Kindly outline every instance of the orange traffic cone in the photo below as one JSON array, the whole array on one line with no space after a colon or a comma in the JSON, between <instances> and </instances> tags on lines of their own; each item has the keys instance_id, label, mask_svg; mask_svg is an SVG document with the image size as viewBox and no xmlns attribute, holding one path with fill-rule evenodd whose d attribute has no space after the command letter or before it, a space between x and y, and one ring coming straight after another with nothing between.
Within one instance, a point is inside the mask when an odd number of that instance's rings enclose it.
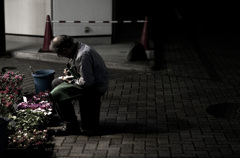
<instances>
[{"instance_id":1,"label":"orange traffic cone","mask_svg":"<svg viewBox=\"0 0 240 158\"><path fill-rule=\"evenodd\" d=\"M45 28L45 32L44 39L43 48L42 48L37 52L53 52L49 50L50 43L53 38L53 35L51 25L50 17L51 16L47 15Z\"/></svg>"},{"instance_id":2,"label":"orange traffic cone","mask_svg":"<svg viewBox=\"0 0 240 158\"><path fill-rule=\"evenodd\" d=\"M146 15L145 20L142 32L141 36L140 43L144 46L145 50L149 50L150 48L148 38L148 26L147 22L148 24L148 19Z\"/></svg>"}]
</instances>

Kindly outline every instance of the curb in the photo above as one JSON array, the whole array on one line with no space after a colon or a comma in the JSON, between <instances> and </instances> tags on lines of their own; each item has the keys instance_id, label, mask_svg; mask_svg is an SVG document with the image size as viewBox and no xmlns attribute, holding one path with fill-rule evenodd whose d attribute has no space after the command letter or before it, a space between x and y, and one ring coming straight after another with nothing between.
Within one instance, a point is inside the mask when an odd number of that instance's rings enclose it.
<instances>
[{"instance_id":1,"label":"curb","mask_svg":"<svg viewBox=\"0 0 240 158\"><path fill-rule=\"evenodd\" d=\"M11 52L11 56L15 58L19 58L26 59L43 61L61 63L67 63L69 59L65 58L59 58L53 53L37 53L29 52L17 51L13 51L15 52ZM150 71L150 66L152 63L152 61L151 60L145 61L138 61L130 62L126 60L124 63L108 61L105 60L105 63L108 68L117 69L129 70L144 71Z\"/></svg>"}]
</instances>

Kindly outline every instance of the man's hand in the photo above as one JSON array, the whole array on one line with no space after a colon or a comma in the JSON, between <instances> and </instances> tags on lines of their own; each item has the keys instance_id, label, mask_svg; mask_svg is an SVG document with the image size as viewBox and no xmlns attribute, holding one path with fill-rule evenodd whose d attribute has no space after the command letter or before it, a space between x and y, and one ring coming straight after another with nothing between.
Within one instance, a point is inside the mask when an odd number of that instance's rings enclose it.
<instances>
[{"instance_id":1,"label":"man's hand","mask_svg":"<svg viewBox=\"0 0 240 158\"><path fill-rule=\"evenodd\" d=\"M68 76L71 75L69 69L65 68L63 72L64 74L64 75Z\"/></svg>"},{"instance_id":2,"label":"man's hand","mask_svg":"<svg viewBox=\"0 0 240 158\"><path fill-rule=\"evenodd\" d=\"M62 76L58 78L61 79L64 81L68 83L72 83L73 82L72 77L72 76Z\"/></svg>"}]
</instances>

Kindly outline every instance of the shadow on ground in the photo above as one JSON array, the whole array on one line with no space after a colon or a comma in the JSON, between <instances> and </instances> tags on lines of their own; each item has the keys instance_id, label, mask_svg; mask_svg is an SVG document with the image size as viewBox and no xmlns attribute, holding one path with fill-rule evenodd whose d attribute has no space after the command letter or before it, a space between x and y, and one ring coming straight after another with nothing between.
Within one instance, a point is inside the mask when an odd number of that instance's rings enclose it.
<instances>
[{"instance_id":1,"label":"shadow on ground","mask_svg":"<svg viewBox=\"0 0 240 158\"><path fill-rule=\"evenodd\" d=\"M222 103L220 104L215 104L211 105L206 108L206 112L213 116L217 118L220 118L228 120L239 120L240 118L240 104L238 103Z\"/></svg>"},{"instance_id":2,"label":"shadow on ground","mask_svg":"<svg viewBox=\"0 0 240 158\"><path fill-rule=\"evenodd\" d=\"M15 157L22 158L52 158L54 154L53 149L54 151L54 147L55 145L53 144L48 144L43 147L45 148L33 149L18 148L14 149L16 148L10 148L5 151L3 155L1 155L1 158L17 158Z\"/></svg>"},{"instance_id":3,"label":"shadow on ground","mask_svg":"<svg viewBox=\"0 0 240 158\"><path fill-rule=\"evenodd\" d=\"M173 119L175 120L171 120L171 122L163 122L155 124L151 124L149 125L141 123L111 123L101 124L100 127L101 135L109 135L125 133L140 134L156 134L161 133L178 132L183 130L187 130L191 128L191 126L187 120Z\"/></svg>"}]
</instances>

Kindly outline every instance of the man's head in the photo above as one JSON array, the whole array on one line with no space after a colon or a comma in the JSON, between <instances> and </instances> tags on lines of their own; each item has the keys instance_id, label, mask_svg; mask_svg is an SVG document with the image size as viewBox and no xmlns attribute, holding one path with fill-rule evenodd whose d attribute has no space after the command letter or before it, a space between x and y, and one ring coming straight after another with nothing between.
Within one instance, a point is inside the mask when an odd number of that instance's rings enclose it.
<instances>
[{"instance_id":1,"label":"man's head","mask_svg":"<svg viewBox=\"0 0 240 158\"><path fill-rule=\"evenodd\" d=\"M53 38L49 47L50 50L57 53L58 56L61 56L69 58L72 57L72 56L74 52L72 52L73 50L73 48L75 44L73 38L69 36L64 35L60 35L58 36L57 36Z\"/></svg>"}]
</instances>

